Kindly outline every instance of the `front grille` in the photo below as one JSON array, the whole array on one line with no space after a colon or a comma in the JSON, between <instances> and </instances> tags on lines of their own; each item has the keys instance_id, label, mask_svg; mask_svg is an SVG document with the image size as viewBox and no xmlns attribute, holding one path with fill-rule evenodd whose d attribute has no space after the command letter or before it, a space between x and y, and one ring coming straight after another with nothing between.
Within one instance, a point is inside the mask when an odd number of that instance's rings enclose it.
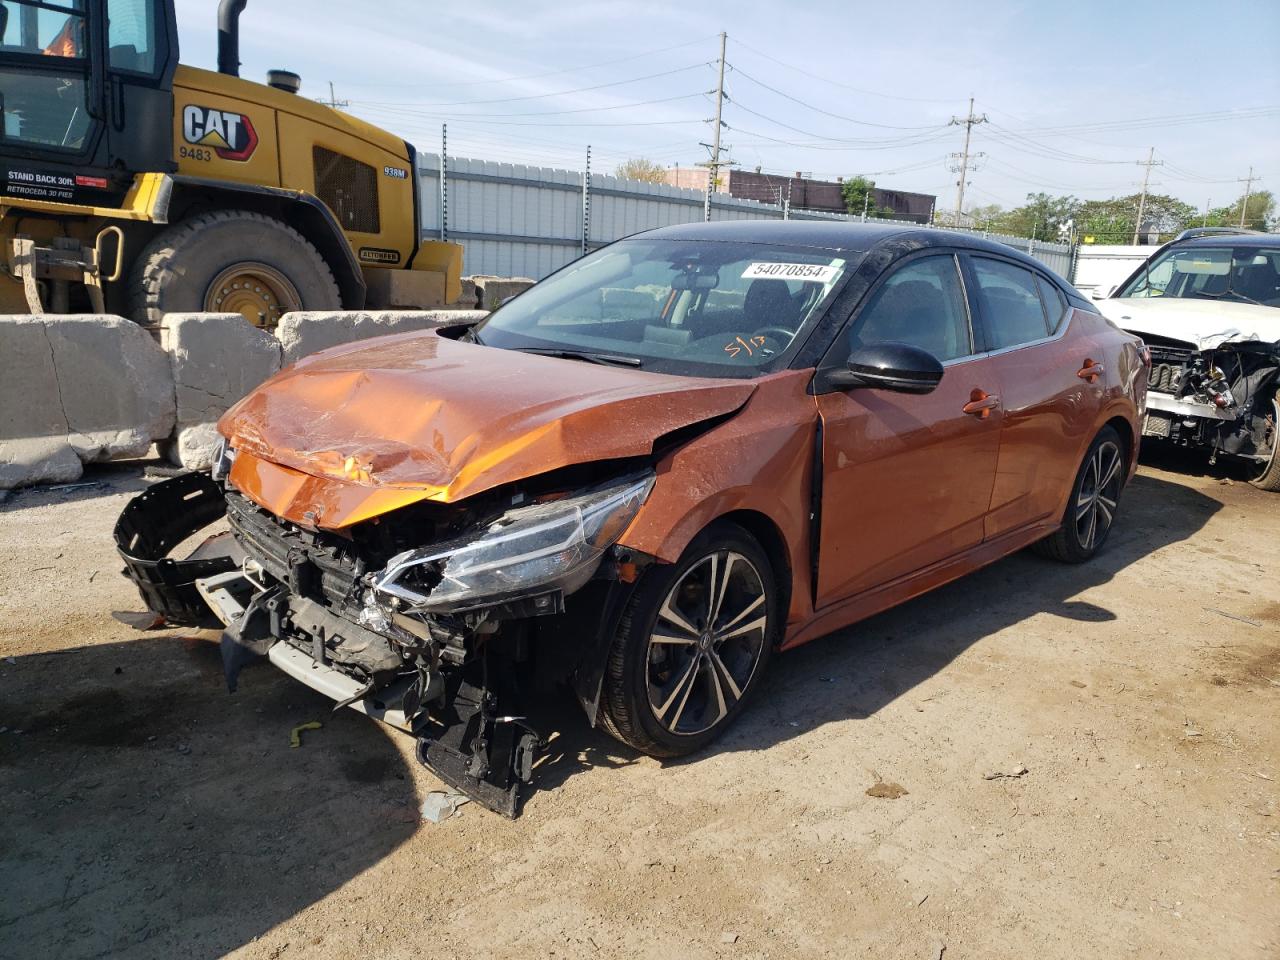
<instances>
[{"instance_id":1,"label":"front grille","mask_svg":"<svg viewBox=\"0 0 1280 960\"><path fill-rule=\"evenodd\" d=\"M239 494L227 492L227 518L234 535L249 557L261 565L268 575L291 586L299 584L299 569L307 571L300 576L310 589L311 598L339 608L356 600L355 589L361 570L353 551L301 530L286 528L280 521Z\"/></svg>"},{"instance_id":2,"label":"front grille","mask_svg":"<svg viewBox=\"0 0 1280 960\"><path fill-rule=\"evenodd\" d=\"M332 210L343 230L372 233L380 232L378 201L377 174L374 167L320 146L313 146L313 161L317 196Z\"/></svg>"},{"instance_id":3,"label":"front grille","mask_svg":"<svg viewBox=\"0 0 1280 960\"><path fill-rule=\"evenodd\" d=\"M1194 350L1164 345L1149 346L1152 358L1152 366L1148 384L1150 390L1177 395L1186 368L1194 356Z\"/></svg>"}]
</instances>

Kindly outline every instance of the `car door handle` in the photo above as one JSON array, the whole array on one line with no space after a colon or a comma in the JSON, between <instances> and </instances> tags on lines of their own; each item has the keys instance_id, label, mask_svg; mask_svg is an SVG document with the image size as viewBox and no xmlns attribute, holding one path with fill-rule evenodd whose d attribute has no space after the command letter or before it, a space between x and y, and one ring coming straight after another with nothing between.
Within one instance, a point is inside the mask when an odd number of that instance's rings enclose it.
<instances>
[{"instance_id":1,"label":"car door handle","mask_svg":"<svg viewBox=\"0 0 1280 960\"><path fill-rule=\"evenodd\" d=\"M992 410L1000 408L1000 399L996 396L990 395L980 389L975 388L971 394L971 400L962 407L964 414L972 415L984 420L988 418Z\"/></svg>"},{"instance_id":2,"label":"car door handle","mask_svg":"<svg viewBox=\"0 0 1280 960\"><path fill-rule=\"evenodd\" d=\"M1076 372L1076 376L1091 383L1096 382L1099 376L1105 372L1105 366L1090 359L1086 359L1084 366Z\"/></svg>"}]
</instances>

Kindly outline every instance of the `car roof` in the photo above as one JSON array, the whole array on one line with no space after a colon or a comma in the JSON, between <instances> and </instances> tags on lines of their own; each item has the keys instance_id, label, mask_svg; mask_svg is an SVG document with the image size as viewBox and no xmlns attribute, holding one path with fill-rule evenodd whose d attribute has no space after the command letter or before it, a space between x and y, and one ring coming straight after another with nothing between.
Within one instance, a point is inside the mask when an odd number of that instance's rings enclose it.
<instances>
[{"instance_id":1,"label":"car roof","mask_svg":"<svg viewBox=\"0 0 1280 960\"><path fill-rule=\"evenodd\" d=\"M845 252L865 253L888 241L902 241L903 252L931 247L953 247L994 253L1017 260L1055 276L1045 264L1006 244L964 232L924 227L909 223L891 224L850 221L744 220L678 224L638 233L631 238L769 243Z\"/></svg>"},{"instance_id":2,"label":"car roof","mask_svg":"<svg viewBox=\"0 0 1280 960\"><path fill-rule=\"evenodd\" d=\"M1275 248L1280 248L1280 234L1249 232L1226 232L1176 239L1165 246L1170 247L1228 247L1241 246Z\"/></svg>"}]
</instances>

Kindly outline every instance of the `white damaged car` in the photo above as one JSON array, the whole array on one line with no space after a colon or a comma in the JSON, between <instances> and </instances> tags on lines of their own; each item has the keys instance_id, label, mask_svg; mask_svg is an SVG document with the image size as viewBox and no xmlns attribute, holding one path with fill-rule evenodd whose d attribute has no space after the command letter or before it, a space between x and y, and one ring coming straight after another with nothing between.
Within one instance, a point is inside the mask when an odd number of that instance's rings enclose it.
<instances>
[{"instance_id":1,"label":"white damaged car","mask_svg":"<svg viewBox=\"0 0 1280 960\"><path fill-rule=\"evenodd\" d=\"M1143 337L1152 359L1143 436L1203 449L1213 459L1226 455L1247 462L1253 484L1280 493L1277 429L1280 409L1280 234L1192 230L1160 248L1112 294L1096 305L1116 326Z\"/></svg>"}]
</instances>

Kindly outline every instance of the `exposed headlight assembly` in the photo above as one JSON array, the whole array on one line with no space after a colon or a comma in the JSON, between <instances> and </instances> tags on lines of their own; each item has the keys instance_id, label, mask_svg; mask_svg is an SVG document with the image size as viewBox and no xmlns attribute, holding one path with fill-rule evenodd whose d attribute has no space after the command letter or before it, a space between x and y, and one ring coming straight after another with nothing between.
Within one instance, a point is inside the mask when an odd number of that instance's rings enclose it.
<instances>
[{"instance_id":1,"label":"exposed headlight assembly","mask_svg":"<svg viewBox=\"0 0 1280 960\"><path fill-rule=\"evenodd\" d=\"M236 451L229 444L226 438L220 435L212 455L211 477L216 482L221 482L225 480L230 471L236 455Z\"/></svg>"},{"instance_id":2,"label":"exposed headlight assembly","mask_svg":"<svg viewBox=\"0 0 1280 960\"><path fill-rule=\"evenodd\" d=\"M406 603L409 610L428 612L456 612L554 590L567 594L581 587L593 574L605 552L621 536L646 500L655 480L653 473L605 487L596 488L558 500L512 509L472 537L398 553L372 582L376 591Z\"/></svg>"}]
</instances>

